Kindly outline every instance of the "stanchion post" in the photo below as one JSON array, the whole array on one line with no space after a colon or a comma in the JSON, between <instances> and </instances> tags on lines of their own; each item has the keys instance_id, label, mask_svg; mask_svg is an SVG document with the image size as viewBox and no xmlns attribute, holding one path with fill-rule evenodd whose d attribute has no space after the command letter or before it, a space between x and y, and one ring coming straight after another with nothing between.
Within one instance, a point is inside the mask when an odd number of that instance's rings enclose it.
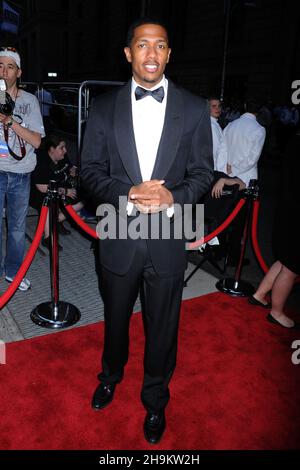
<instances>
[{"instance_id":1,"label":"stanchion post","mask_svg":"<svg viewBox=\"0 0 300 470\"><path fill-rule=\"evenodd\" d=\"M228 278L220 279L216 284L217 289L222 292L235 296L239 296L248 297L252 295L255 290L253 286L249 283L240 279L241 275L244 258L248 236L250 220L251 218L253 206L253 201L257 199L259 194L259 189L257 180L250 180L249 186L245 191L244 196L246 199L246 213L240 252L239 260L236 269L234 278Z\"/></svg>"},{"instance_id":2,"label":"stanchion post","mask_svg":"<svg viewBox=\"0 0 300 470\"><path fill-rule=\"evenodd\" d=\"M79 321L81 315L79 310L73 305L67 302L59 301L59 260L58 237L58 225L59 203L59 197L57 183L54 181L49 181L48 190L44 203L49 206L49 220L50 242L50 271L51 293L51 301L42 303L35 307L31 313L31 320L35 323L44 328L59 329L68 327Z\"/></svg>"},{"instance_id":3,"label":"stanchion post","mask_svg":"<svg viewBox=\"0 0 300 470\"><path fill-rule=\"evenodd\" d=\"M59 286L59 267L58 244L58 219L59 209L58 205L59 203L58 190L51 180L49 184L49 189L52 195L49 213L49 222L50 242L50 274L51 290L52 304L54 320L58 319Z\"/></svg>"}]
</instances>

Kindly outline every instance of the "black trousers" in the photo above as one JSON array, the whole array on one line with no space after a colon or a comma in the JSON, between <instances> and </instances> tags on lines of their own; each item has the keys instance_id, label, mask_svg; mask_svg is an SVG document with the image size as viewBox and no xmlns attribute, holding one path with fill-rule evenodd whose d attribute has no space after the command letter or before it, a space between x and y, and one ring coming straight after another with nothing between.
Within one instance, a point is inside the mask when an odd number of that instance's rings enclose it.
<instances>
[{"instance_id":1,"label":"black trousers","mask_svg":"<svg viewBox=\"0 0 300 470\"><path fill-rule=\"evenodd\" d=\"M168 385L172 376L176 363L178 328L180 310L183 286L184 272L166 277L159 277L153 268L145 240L137 240L137 250L132 264L128 272L123 277L101 267L101 281L105 312L105 330L104 349L102 357L102 371L98 377L104 383L117 383L122 380L125 366L128 359L129 337L129 324L134 304L140 291L145 337L144 364L144 377L141 394L142 401L146 409L153 413L163 409L169 400L169 390Z\"/></svg>"}]
</instances>

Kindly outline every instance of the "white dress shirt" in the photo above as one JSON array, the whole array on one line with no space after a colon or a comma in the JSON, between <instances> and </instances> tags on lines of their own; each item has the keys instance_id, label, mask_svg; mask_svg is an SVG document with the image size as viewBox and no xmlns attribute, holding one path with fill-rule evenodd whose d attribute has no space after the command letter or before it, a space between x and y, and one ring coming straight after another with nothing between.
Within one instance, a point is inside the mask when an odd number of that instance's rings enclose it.
<instances>
[{"instance_id":1,"label":"white dress shirt","mask_svg":"<svg viewBox=\"0 0 300 470\"><path fill-rule=\"evenodd\" d=\"M168 80L163 76L162 80L153 87L147 90L152 91L162 86L164 89L164 100L160 103L150 95L136 101L135 90L139 85L132 77L131 95L133 127L138 158L143 182L151 180L160 141L164 124L167 100ZM132 213L133 203L128 202L127 209L128 216ZM174 212L174 206L170 206L167 210L167 214L170 218Z\"/></svg>"},{"instance_id":2,"label":"white dress shirt","mask_svg":"<svg viewBox=\"0 0 300 470\"><path fill-rule=\"evenodd\" d=\"M212 137L213 143L213 148L214 170L227 173L227 150L225 141L222 129L218 122L216 118L211 116L210 118L211 120Z\"/></svg>"},{"instance_id":3,"label":"white dress shirt","mask_svg":"<svg viewBox=\"0 0 300 470\"><path fill-rule=\"evenodd\" d=\"M244 113L240 118L228 124L224 131L224 136L228 154L228 164L230 164L232 169L230 176L238 177L248 186L250 179L257 179L257 163L261 154L266 134L265 128L258 123L255 116L251 113Z\"/></svg>"},{"instance_id":4,"label":"white dress shirt","mask_svg":"<svg viewBox=\"0 0 300 470\"><path fill-rule=\"evenodd\" d=\"M165 94L163 101L160 103L150 95L149 95L137 101L135 97L135 90L138 85L134 79L132 79L131 97L132 107L133 127L138 158L143 182L151 180L151 177L153 170L162 133L164 123L167 97L168 81L164 76L161 81L152 88L148 89L151 91L163 86Z\"/></svg>"}]
</instances>

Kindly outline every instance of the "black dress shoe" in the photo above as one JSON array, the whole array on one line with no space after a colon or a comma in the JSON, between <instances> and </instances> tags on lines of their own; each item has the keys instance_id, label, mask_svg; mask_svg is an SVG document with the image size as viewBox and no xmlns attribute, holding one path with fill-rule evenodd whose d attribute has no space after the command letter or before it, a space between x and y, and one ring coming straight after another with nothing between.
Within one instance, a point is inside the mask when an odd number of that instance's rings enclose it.
<instances>
[{"instance_id":1,"label":"black dress shoe","mask_svg":"<svg viewBox=\"0 0 300 470\"><path fill-rule=\"evenodd\" d=\"M288 327L284 325L277 320L270 314L268 314L266 318L271 323L276 324L284 328L289 329L300 329L300 324L295 322L294 321L294 325L292 327Z\"/></svg>"},{"instance_id":2,"label":"black dress shoe","mask_svg":"<svg viewBox=\"0 0 300 470\"><path fill-rule=\"evenodd\" d=\"M109 405L113 399L116 385L114 384L106 384L102 383L96 388L92 401L92 408L96 409L97 410L102 409Z\"/></svg>"},{"instance_id":3,"label":"black dress shoe","mask_svg":"<svg viewBox=\"0 0 300 470\"><path fill-rule=\"evenodd\" d=\"M144 423L144 431L145 439L151 444L157 444L160 440L165 430L166 426L166 422L165 415L164 411L159 411L161 412L153 413L147 412Z\"/></svg>"},{"instance_id":4,"label":"black dress shoe","mask_svg":"<svg viewBox=\"0 0 300 470\"><path fill-rule=\"evenodd\" d=\"M253 296L251 296L248 298L248 302L252 305L258 306L269 309L271 308L271 303L264 304L258 300Z\"/></svg>"}]
</instances>

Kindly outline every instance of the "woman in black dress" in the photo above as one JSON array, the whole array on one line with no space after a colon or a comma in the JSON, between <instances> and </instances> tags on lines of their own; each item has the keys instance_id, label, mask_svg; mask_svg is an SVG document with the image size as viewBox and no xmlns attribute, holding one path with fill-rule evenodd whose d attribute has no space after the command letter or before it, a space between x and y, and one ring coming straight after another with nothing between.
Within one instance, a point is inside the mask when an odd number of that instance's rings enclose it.
<instances>
[{"instance_id":1,"label":"woman in black dress","mask_svg":"<svg viewBox=\"0 0 300 470\"><path fill-rule=\"evenodd\" d=\"M298 229L300 209L299 177L300 173L300 130L299 128L287 148L282 175L282 192L274 226L273 241L273 247L276 261L271 267L261 282L256 292L249 300L250 304L258 305L272 309L266 318L271 322L289 328L300 328L300 324L296 323L284 313L284 306L289 295L293 287L295 280L300 274L300 247L298 237ZM270 290L272 303L268 305L267 295Z\"/></svg>"},{"instance_id":2,"label":"woman in black dress","mask_svg":"<svg viewBox=\"0 0 300 470\"><path fill-rule=\"evenodd\" d=\"M72 166L67 156L66 143L59 136L51 135L46 137L37 153L37 165L32 176L32 184L30 198L30 205L35 208L40 212L45 195L48 189L48 184L50 180L54 180L62 186L59 191L64 193L67 200L72 206L74 210L78 212L83 208L83 203L77 199L77 189L74 187L63 187L69 185L65 181L66 176L75 177L75 167ZM61 235L67 235L71 233L63 224L65 217L63 212L59 211L59 218L58 230ZM47 217L42 245L49 248L50 244L49 231L49 221Z\"/></svg>"}]
</instances>

